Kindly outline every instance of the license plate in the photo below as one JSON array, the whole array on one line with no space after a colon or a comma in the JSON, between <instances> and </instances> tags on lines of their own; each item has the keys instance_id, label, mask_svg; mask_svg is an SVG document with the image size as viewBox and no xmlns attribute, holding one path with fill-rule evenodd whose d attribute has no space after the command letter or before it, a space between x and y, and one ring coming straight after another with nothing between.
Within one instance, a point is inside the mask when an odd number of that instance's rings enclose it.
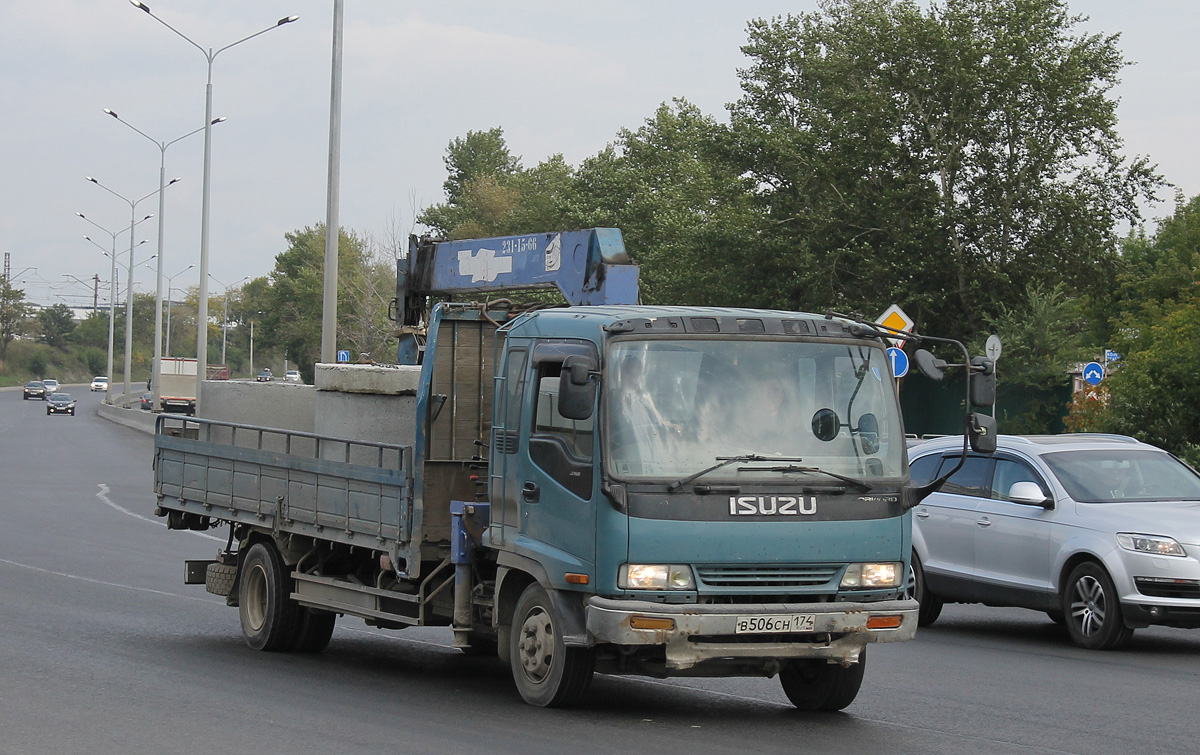
<instances>
[{"instance_id":1,"label":"license plate","mask_svg":"<svg viewBox=\"0 0 1200 755\"><path fill-rule=\"evenodd\" d=\"M815 615L807 614L797 614L793 615L749 616L739 616L736 621L735 628L735 634L787 633L792 632L811 632L815 630Z\"/></svg>"}]
</instances>

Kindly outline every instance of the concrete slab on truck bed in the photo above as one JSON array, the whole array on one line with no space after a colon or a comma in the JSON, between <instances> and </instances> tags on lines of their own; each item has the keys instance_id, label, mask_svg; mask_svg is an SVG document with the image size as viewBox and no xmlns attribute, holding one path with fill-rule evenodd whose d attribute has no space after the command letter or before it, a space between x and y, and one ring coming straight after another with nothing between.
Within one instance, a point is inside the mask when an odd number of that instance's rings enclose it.
<instances>
[{"instance_id":1,"label":"concrete slab on truck bed","mask_svg":"<svg viewBox=\"0 0 1200 755\"><path fill-rule=\"evenodd\" d=\"M315 367L315 381L318 391L336 391L346 393L365 393L381 395L416 395L421 368L415 365L370 365L317 363Z\"/></svg>"}]
</instances>

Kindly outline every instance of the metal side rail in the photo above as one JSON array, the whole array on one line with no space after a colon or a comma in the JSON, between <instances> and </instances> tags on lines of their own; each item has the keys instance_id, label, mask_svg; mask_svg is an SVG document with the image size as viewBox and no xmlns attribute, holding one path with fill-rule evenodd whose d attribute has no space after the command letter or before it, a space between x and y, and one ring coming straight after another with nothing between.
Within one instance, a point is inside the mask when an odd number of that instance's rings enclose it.
<instances>
[{"instance_id":1,"label":"metal side rail","mask_svg":"<svg viewBox=\"0 0 1200 755\"><path fill-rule=\"evenodd\" d=\"M160 514L177 511L281 533L304 535L323 540L384 550L408 541L412 502L412 448L279 429L160 414L156 422L154 471Z\"/></svg>"}]
</instances>

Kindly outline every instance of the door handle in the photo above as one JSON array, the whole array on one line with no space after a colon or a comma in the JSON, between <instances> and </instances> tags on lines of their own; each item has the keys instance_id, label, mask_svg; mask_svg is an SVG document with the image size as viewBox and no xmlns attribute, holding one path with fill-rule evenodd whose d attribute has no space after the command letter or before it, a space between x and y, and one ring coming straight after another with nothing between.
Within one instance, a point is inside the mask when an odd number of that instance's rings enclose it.
<instances>
[{"instance_id":1,"label":"door handle","mask_svg":"<svg viewBox=\"0 0 1200 755\"><path fill-rule=\"evenodd\" d=\"M986 527L991 526L992 523L990 521L987 517L983 517L976 522L978 526Z\"/></svg>"},{"instance_id":2,"label":"door handle","mask_svg":"<svg viewBox=\"0 0 1200 755\"><path fill-rule=\"evenodd\" d=\"M537 503L540 498L540 487L536 482L530 481L526 481L523 486L521 492L523 501L529 503Z\"/></svg>"},{"instance_id":3,"label":"door handle","mask_svg":"<svg viewBox=\"0 0 1200 755\"><path fill-rule=\"evenodd\" d=\"M915 516L922 518L927 518L931 515L927 511L923 510L919 510L915 512Z\"/></svg>"}]
</instances>

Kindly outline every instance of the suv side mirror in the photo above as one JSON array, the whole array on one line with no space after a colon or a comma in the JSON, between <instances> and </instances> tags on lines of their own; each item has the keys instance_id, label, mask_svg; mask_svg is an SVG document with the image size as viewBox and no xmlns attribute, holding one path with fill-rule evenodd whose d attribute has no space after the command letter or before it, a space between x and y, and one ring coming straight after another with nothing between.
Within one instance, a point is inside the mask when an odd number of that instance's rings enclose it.
<instances>
[{"instance_id":1,"label":"suv side mirror","mask_svg":"<svg viewBox=\"0 0 1200 755\"><path fill-rule=\"evenodd\" d=\"M1051 501L1038 484L1030 481L1014 482L1007 495L1013 502L1032 505L1038 505L1051 508Z\"/></svg>"},{"instance_id":2,"label":"suv side mirror","mask_svg":"<svg viewBox=\"0 0 1200 755\"><path fill-rule=\"evenodd\" d=\"M596 393L596 381L592 379L598 367L593 359L579 355L567 356L563 363L559 381L558 402L557 406L558 412L564 418L572 420L586 420L592 416Z\"/></svg>"}]
</instances>

